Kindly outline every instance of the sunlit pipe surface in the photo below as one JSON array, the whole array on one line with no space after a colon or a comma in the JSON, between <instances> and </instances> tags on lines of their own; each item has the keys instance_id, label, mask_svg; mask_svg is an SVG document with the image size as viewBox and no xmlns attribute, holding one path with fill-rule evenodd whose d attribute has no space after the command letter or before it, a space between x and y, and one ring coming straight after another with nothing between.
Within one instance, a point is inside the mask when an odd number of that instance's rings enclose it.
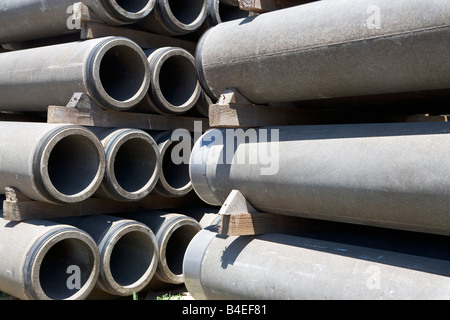
<instances>
[{"instance_id":1,"label":"sunlit pipe surface","mask_svg":"<svg viewBox=\"0 0 450 320\"><path fill-rule=\"evenodd\" d=\"M143 99L150 85L149 68L146 57L142 49L135 43L128 39L120 37L107 37L89 40L80 41L2 53L0 57L0 111L46 111L49 105L65 106L75 92L83 92L102 108L121 111L130 109Z\"/></svg>"},{"instance_id":2,"label":"sunlit pipe surface","mask_svg":"<svg viewBox=\"0 0 450 320\"><path fill-rule=\"evenodd\" d=\"M28 220L24 222L13 222L2 219L2 213L0 219L0 290L9 294L16 298L23 300L83 300L91 293L98 279L100 264L98 249L92 237L84 231L69 225L61 224L45 220Z\"/></svg>"},{"instance_id":3,"label":"sunlit pipe surface","mask_svg":"<svg viewBox=\"0 0 450 320\"><path fill-rule=\"evenodd\" d=\"M96 136L88 129L77 125L53 124L33 122L0 122L0 189L3 194L6 187L14 187L30 199L52 203L73 203L82 201L92 196L102 182L105 170L105 155L102 144Z\"/></svg>"},{"instance_id":4,"label":"sunlit pipe surface","mask_svg":"<svg viewBox=\"0 0 450 320\"><path fill-rule=\"evenodd\" d=\"M262 212L266 212L337 221L380 226L446 235L450 234L449 198L450 186L450 169L445 161L450 153L450 126L447 122L354 124L346 125L318 125L267 127L242 131L212 129L195 143L190 160L190 174L195 192L206 202L212 205L222 205L232 190L238 189L251 205Z\"/></svg>"},{"instance_id":5,"label":"sunlit pipe surface","mask_svg":"<svg viewBox=\"0 0 450 320\"><path fill-rule=\"evenodd\" d=\"M450 87L450 63L447 57L450 50L449 34L450 24L450 1L406 0L395 1L381 0L375 4L370 0L346 0L342 1L320 1L262 14L258 16L235 20L219 24L205 33L197 46L196 61L200 84L211 98L218 99L227 88L234 88L249 101L256 104L265 104L302 101L319 99L377 95L430 90L446 89Z\"/></svg>"},{"instance_id":6,"label":"sunlit pipe surface","mask_svg":"<svg viewBox=\"0 0 450 320\"><path fill-rule=\"evenodd\" d=\"M75 25L73 8L74 1L70 0L23 0L19 1L11 0L5 0L1 2L0 13L0 43L2 44L32 40L45 38L80 32L81 26ZM147 16L153 10L156 0L83 0L83 2L95 15L98 18L106 24L113 25L119 25L130 24L140 20Z\"/></svg>"}]
</instances>

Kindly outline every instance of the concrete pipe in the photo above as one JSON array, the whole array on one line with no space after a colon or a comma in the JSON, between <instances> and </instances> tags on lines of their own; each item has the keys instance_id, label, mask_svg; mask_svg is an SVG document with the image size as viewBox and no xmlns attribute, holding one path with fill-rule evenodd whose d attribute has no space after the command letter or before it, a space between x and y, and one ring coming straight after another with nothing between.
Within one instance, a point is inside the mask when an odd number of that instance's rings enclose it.
<instances>
[{"instance_id":1,"label":"concrete pipe","mask_svg":"<svg viewBox=\"0 0 450 320\"><path fill-rule=\"evenodd\" d=\"M14 187L30 199L51 203L73 203L82 201L92 196L99 186L104 176L105 166L105 154L102 145L97 137L89 130L83 127L74 125L52 124L33 122L0 122L0 193L4 193L5 187Z\"/></svg>"},{"instance_id":2,"label":"concrete pipe","mask_svg":"<svg viewBox=\"0 0 450 320\"><path fill-rule=\"evenodd\" d=\"M164 47L154 50L146 50L150 69L150 86L147 94L144 98L133 110L133 112L152 113L156 113L165 115L176 114L182 114L192 109L199 99L201 90L197 77L194 58L187 50L177 47Z\"/></svg>"},{"instance_id":3,"label":"concrete pipe","mask_svg":"<svg viewBox=\"0 0 450 320\"><path fill-rule=\"evenodd\" d=\"M73 10L74 0L46 0L44 4L41 0L21 0L20 2L12 0L7 0L1 2L0 9L0 43L4 44L8 43L19 42L56 36L67 34L80 32L81 26L77 26L73 19L74 14ZM155 0L83 0L83 3L101 20L106 24L115 25L131 24L144 18L151 12L155 4Z\"/></svg>"},{"instance_id":4,"label":"concrete pipe","mask_svg":"<svg viewBox=\"0 0 450 320\"><path fill-rule=\"evenodd\" d=\"M0 290L22 300L83 300L88 296L95 286L99 273L99 254L95 242L86 232L69 225L59 224L44 220L29 220L25 222L12 222L0 218Z\"/></svg>"},{"instance_id":5,"label":"concrete pipe","mask_svg":"<svg viewBox=\"0 0 450 320\"><path fill-rule=\"evenodd\" d=\"M91 299L106 297L110 295L119 296L129 296L142 290L148 284L155 274L158 263L159 253L158 245L155 235L146 225L131 219L118 217L107 215L93 215L87 216L55 219L56 221L63 222L81 229L90 234L95 241L97 245L100 256L100 268L98 280L94 289L89 297Z\"/></svg>"},{"instance_id":6,"label":"concrete pipe","mask_svg":"<svg viewBox=\"0 0 450 320\"><path fill-rule=\"evenodd\" d=\"M257 211L344 222L363 224L439 234L450 235L449 195L450 189L449 168L443 160L450 156L450 125L446 122L397 123L288 126L240 130L209 130L195 143L190 160L190 174L194 189L198 196L211 205L222 205L232 190L237 188Z\"/></svg>"},{"instance_id":7,"label":"concrete pipe","mask_svg":"<svg viewBox=\"0 0 450 320\"><path fill-rule=\"evenodd\" d=\"M189 155L183 153L186 152L187 146L191 146L193 145L193 140L191 136L174 137L172 131L167 131L165 132L150 132L157 143L161 159L161 172L158 181L153 189L152 193L167 197L180 197L186 195L193 190L191 179L189 173ZM189 139L188 143L183 139ZM189 151L192 149L189 147Z\"/></svg>"},{"instance_id":8,"label":"concrete pipe","mask_svg":"<svg viewBox=\"0 0 450 320\"><path fill-rule=\"evenodd\" d=\"M141 130L130 128L107 128L93 127L91 129L101 141L104 147L106 158L106 163L105 174L102 183L95 194L96 196L121 201L137 201L142 199L148 195L153 189L159 179L161 170L161 161L159 149L154 139L147 133Z\"/></svg>"},{"instance_id":9,"label":"concrete pipe","mask_svg":"<svg viewBox=\"0 0 450 320\"><path fill-rule=\"evenodd\" d=\"M207 0L207 12L206 21L208 28L224 22L239 19L246 18L254 15L252 12L246 11L240 9L238 1L230 0Z\"/></svg>"},{"instance_id":10,"label":"concrete pipe","mask_svg":"<svg viewBox=\"0 0 450 320\"><path fill-rule=\"evenodd\" d=\"M202 230L193 239L187 249L183 265L186 286L195 300L207 299L216 300L223 299L268 300L272 299L289 300L411 300L448 299L450 295L450 281L448 251L445 259L439 259L374 248L309 238L270 233L258 236L231 237L222 237L208 230Z\"/></svg>"},{"instance_id":11,"label":"concrete pipe","mask_svg":"<svg viewBox=\"0 0 450 320\"><path fill-rule=\"evenodd\" d=\"M202 228L196 219L182 214L153 211L144 211L127 214L127 217L145 224L153 231L156 236L159 250L159 263L153 279L150 282L146 289L147 290L164 287L168 285L181 284L184 282L184 276L182 271L184 254L190 242L193 238Z\"/></svg>"},{"instance_id":12,"label":"concrete pipe","mask_svg":"<svg viewBox=\"0 0 450 320\"><path fill-rule=\"evenodd\" d=\"M75 92L83 92L102 108L120 111L130 109L143 99L148 89L150 81L148 76L149 68L145 54L139 46L130 40L120 37L107 37L102 38L23 50L7 52L0 55L0 97L0 111L46 111L49 105L65 106Z\"/></svg>"},{"instance_id":13,"label":"concrete pipe","mask_svg":"<svg viewBox=\"0 0 450 320\"><path fill-rule=\"evenodd\" d=\"M182 35L194 32L199 29L205 20L207 12L206 7L206 0L191 0L187 1L183 0L157 0L154 10L146 17L137 23L137 27L146 31L159 34L170 36Z\"/></svg>"},{"instance_id":14,"label":"concrete pipe","mask_svg":"<svg viewBox=\"0 0 450 320\"><path fill-rule=\"evenodd\" d=\"M345 0L341 1L319 1L267 13L254 17L230 21L209 29L198 43L196 54L197 71L201 85L211 98L217 99L228 88L235 88L249 101L256 104L269 104L320 99L378 95L444 89L450 88L450 63L448 59L450 19L450 1L404 0L395 1L381 0L374 2L370 0Z\"/></svg>"}]
</instances>

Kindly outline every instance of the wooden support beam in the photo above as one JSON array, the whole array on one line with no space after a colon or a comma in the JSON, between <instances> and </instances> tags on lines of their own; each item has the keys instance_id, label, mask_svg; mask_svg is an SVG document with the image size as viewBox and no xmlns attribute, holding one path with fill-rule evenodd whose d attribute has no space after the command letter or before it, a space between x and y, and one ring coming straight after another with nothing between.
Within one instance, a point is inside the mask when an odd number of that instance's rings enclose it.
<instances>
[{"instance_id":1,"label":"wooden support beam","mask_svg":"<svg viewBox=\"0 0 450 320\"><path fill-rule=\"evenodd\" d=\"M252 127L276 125L293 125L317 123L323 123L324 117L318 113L292 107L275 107L263 105L251 105L229 104L212 104L209 108L209 127Z\"/></svg>"},{"instance_id":2,"label":"wooden support beam","mask_svg":"<svg viewBox=\"0 0 450 320\"><path fill-rule=\"evenodd\" d=\"M130 127L145 130L166 130L185 129L190 132L194 132L195 121L201 123L201 128L205 130L209 127L207 118L201 118L178 116L165 116L161 115L111 111L97 110L77 108L69 108L61 106L48 106L47 123L58 123L75 124L85 126L112 127Z\"/></svg>"},{"instance_id":3,"label":"wooden support beam","mask_svg":"<svg viewBox=\"0 0 450 320\"><path fill-rule=\"evenodd\" d=\"M191 117L183 116L171 116L152 114L147 114L128 112L122 112L102 109L95 104L90 98L83 93L74 93L71 99L66 106L48 106L47 113L47 123L56 123L73 124L85 126L108 127L130 127L145 130L168 130L185 129L190 132L194 132L198 128L205 130L209 129L208 118ZM196 121L199 126L196 127Z\"/></svg>"},{"instance_id":4,"label":"wooden support beam","mask_svg":"<svg viewBox=\"0 0 450 320\"><path fill-rule=\"evenodd\" d=\"M297 233L301 227L303 219L301 218L275 214L259 212L250 204L238 190L233 190L228 197L222 206L219 212L220 222L216 225L209 227L209 229L213 230L222 235L233 236L254 235L268 233L286 233L290 234Z\"/></svg>"},{"instance_id":5,"label":"wooden support beam","mask_svg":"<svg viewBox=\"0 0 450 320\"><path fill-rule=\"evenodd\" d=\"M142 200L134 202L123 202L92 197L84 201L78 203L58 205L32 200L25 196L16 189L12 188L6 188L5 191L6 198L3 202L3 218L12 221L23 221L33 219L43 219L65 217L90 215L99 214L114 214L132 212L143 210L158 210L188 207L201 206L203 203L193 191L184 197L172 198L156 195L150 195Z\"/></svg>"},{"instance_id":6,"label":"wooden support beam","mask_svg":"<svg viewBox=\"0 0 450 320\"><path fill-rule=\"evenodd\" d=\"M257 127L263 126L294 125L331 124L371 123L390 122L415 122L448 121L449 116L445 114L429 115L431 114L398 114L367 112L362 112L358 113L349 111L342 110L339 106L322 110L321 108L302 108L292 105L281 105L277 106L261 105L252 104L235 89L227 89L220 97L216 103L209 106L209 126L218 128Z\"/></svg>"}]
</instances>

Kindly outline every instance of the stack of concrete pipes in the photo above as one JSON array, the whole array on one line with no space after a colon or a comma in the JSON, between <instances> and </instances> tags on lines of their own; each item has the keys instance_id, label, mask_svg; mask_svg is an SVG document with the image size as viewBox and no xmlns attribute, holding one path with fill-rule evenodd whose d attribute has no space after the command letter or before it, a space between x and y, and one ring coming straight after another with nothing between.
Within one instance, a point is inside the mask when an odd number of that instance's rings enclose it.
<instances>
[{"instance_id":1,"label":"stack of concrete pipes","mask_svg":"<svg viewBox=\"0 0 450 320\"><path fill-rule=\"evenodd\" d=\"M106 111L148 113L170 116L190 114L207 118L210 100L203 91L197 79L194 56L184 48L174 46L143 48L129 38L114 36L79 41L79 26L74 25L74 0L31 0L21 1L7 0L0 3L0 112L41 117L50 105L66 106L75 93L83 93L95 105ZM201 229L200 222L182 213L150 212L110 216L106 215L84 216L80 211L80 217L14 222L0 219L0 290L20 299L84 299L125 296L145 290L183 283L182 260L189 241ZM192 191L187 162L181 164L173 159L172 152L183 140L172 138L172 131L148 131L126 127L87 127L76 125L15 121L0 121L0 194L8 187L14 187L28 199L61 206L78 203L94 197L124 202L140 201L149 195L169 197L183 197ZM205 23L210 4L205 0L191 0L181 3L161 0L101 1L82 0L96 22L115 27L124 27L171 37L198 33ZM193 140L189 135L189 145L193 147Z\"/></svg>"},{"instance_id":2,"label":"stack of concrete pipes","mask_svg":"<svg viewBox=\"0 0 450 320\"><path fill-rule=\"evenodd\" d=\"M450 179L446 161L450 151L450 125L446 122L375 123L283 126L242 129L211 129L197 141L191 154L190 173L194 189L203 200L212 205L221 206L233 190L239 190L248 202L258 211L322 222L348 225L343 233L337 226L325 230L320 227L295 234L267 234L251 236L220 236L210 230L202 230L191 243L185 255L184 266L187 287L195 299L449 299L450 285L448 239L450 235ZM449 107L450 99L450 2L421 0L354 0L332 1L325 0L262 14L254 18L226 22L208 30L198 44L196 58L198 75L203 88L211 99L217 99L226 89L233 88L254 105L300 104L306 101L360 97L374 99L391 95L420 93L424 95L442 94ZM377 236L355 232L364 225L375 229ZM391 104L386 112L395 112L396 104ZM359 104L361 110L368 106Z\"/></svg>"},{"instance_id":3,"label":"stack of concrete pipes","mask_svg":"<svg viewBox=\"0 0 450 320\"><path fill-rule=\"evenodd\" d=\"M0 291L5 292L16 298L26 300L54 300L113 299L119 297L127 297L137 293L177 286L184 284L184 275L182 271L184 253L191 239L203 228L199 221L190 216L176 212L144 211L117 215L96 215L48 219L36 219L19 222L14 222L0 219ZM193 208L194 212L200 215L205 212L205 208Z\"/></svg>"}]
</instances>

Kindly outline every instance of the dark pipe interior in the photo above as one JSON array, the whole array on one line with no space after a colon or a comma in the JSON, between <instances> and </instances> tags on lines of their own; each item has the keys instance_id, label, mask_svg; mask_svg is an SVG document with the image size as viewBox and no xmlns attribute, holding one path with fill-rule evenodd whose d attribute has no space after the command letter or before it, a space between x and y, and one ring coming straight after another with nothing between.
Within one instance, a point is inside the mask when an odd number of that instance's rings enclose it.
<instances>
[{"instance_id":1,"label":"dark pipe interior","mask_svg":"<svg viewBox=\"0 0 450 320\"><path fill-rule=\"evenodd\" d=\"M154 251L154 245L148 235L139 231L132 231L122 236L116 243L112 251L110 259L110 267L111 273L114 279L119 285L124 286L131 285L140 280L145 273L149 268L153 259Z\"/></svg>"},{"instance_id":2,"label":"dark pipe interior","mask_svg":"<svg viewBox=\"0 0 450 320\"><path fill-rule=\"evenodd\" d=\"M141 88L145 80L145 67L144 63L147 63L137 51L130 47L124 45L111 48L105 53L100 65L100 80L104 89L110 97L118 101L127 101L135 96Z\"/></svg>"},{"instance_id":3,"label":"dark pipe interior","mask_svg":"<svg viewBox=\"0 0 450 320\"><path fill-rule=\"evenodd\" d=\"M121 145L116 155L114 163L114 174L119 185L128 192L136 192L145 186L152 177L157 167L157 151L149 144L147 140L136 138L127 141Z\"/></svg>"},{"instance_id":4,"label":"dark pipe interior","mask_svg":"<svg viewBox=\"0 0 450 320\"><path fill-rule=\"evenodd\" d=\"M39 277L41 288L48 297L55 300L60 300L69 298L78 292L86 283L92 273L95 259L90 247L83 241L75 238L70 238L59 241L51 247L42 261L40 268ZM74 266L73 270L68 267ZM77 278L79 275L79 284ZM81 286L77 289L78 284Z\"/></svg>"},{"instance_id":5,"label":"dark pipe interior","mask_svg":"<svg viewBox=\"0 0 450 320\"><path fill-rule=\"evenodd\" d=\"M164 63L161 68L159 76L159 83L162 94L169 103L175 106L182 106L195 94L198 81L195 67L191 61L185 57L180 55L169 57Z\"/></svg>"},{"instance_id":6,"label":"dark pipe interior","mask_svg":"<svg viewBox=\"0 0 450 320\"><path fill-rule=\"evenodd\" d=\"M67 195L73 195L83 191L89 186L96 177L100 164L100 157L98 149L90 139L81 135L69 135L58 142L51 151L48 162L48 173L53 186L61 193Z\"/></svg>"},{"instance_id":7,"label":"dark pipe interior","mask_svg":"<svg viewBox=\"0 0 450 320\"><path fill-rule=\"evenodd\" d=\"M204 0L191 0L188 2L185 0L169 0L168 2L171 10L176 19L182 23L188 25L194 22L198 18L202 11L204 4Z\"/></svg>"}]
</instances>

